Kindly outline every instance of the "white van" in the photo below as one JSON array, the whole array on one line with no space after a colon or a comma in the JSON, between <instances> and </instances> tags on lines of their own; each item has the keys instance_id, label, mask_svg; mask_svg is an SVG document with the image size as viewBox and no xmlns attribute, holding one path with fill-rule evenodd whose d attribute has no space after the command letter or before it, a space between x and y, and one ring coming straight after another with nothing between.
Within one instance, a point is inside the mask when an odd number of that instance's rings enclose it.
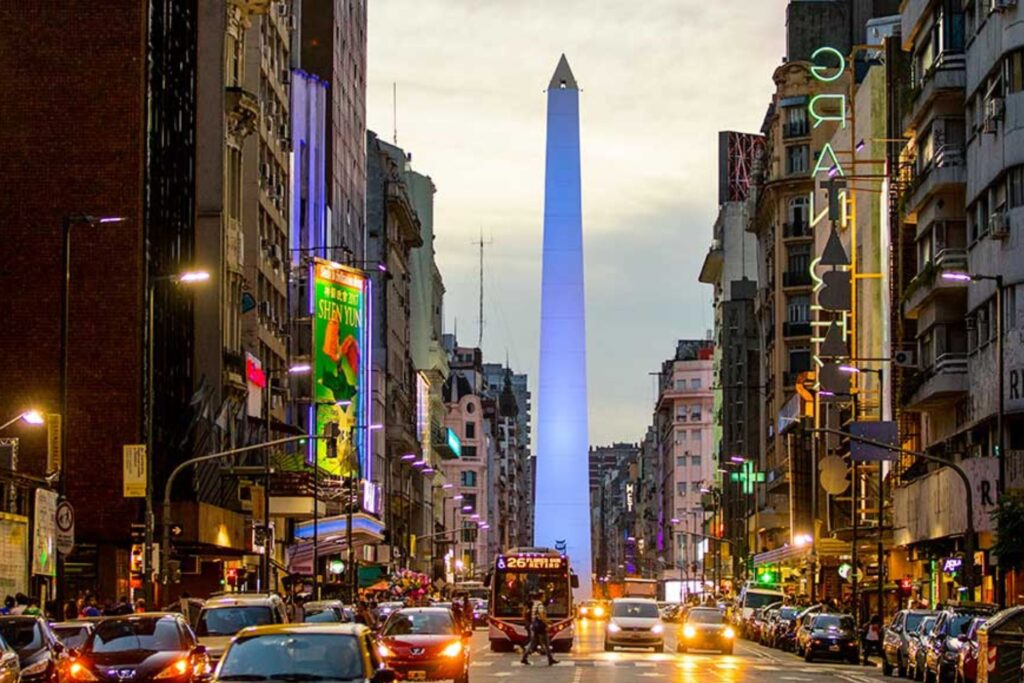
<instances>
[{"instance_id":1,"label":"white van","mask_svg":"<svg viewBox=\"0 0 1024 683\"><path fill-rule=\"evenodd\" d=\"M736 601L734 617L738 624L745 624L755 610L776 603L783 601L786 596L782 591L773 589L756 587L748 584L743 587Z\"/></svg>"}]
</instances>

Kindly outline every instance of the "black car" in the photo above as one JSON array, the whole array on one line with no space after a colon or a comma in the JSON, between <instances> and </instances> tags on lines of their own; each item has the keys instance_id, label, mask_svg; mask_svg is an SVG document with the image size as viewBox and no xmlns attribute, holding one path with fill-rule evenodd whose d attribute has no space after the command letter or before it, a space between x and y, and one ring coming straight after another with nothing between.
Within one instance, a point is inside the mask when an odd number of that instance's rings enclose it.
<instances>
[{"instance_id":1,"label":"black car","mask_svg":"<svg viewBox=\"0 0 1024 683\"><path fill-rule=\"evenodd\" d=\"M902 610L895 615L885 630L883 640L883 673L890 676L895 669L901 677L907 676L909 668L909 644L923 621L928 617L935 616L936 612L928 610Z\"/></svg>"},{"instance_id":2,"label":"black car","mask_svg":"<svg viewBox=\"0 0 1024 683\"><path fill-rule=\"evenodd\" d=\"M852 663L859 663L859 642L854 621L851 616L839 614L819 614L812 618L801 635L800 649L806 662L812 662L816 657L844 659Z\"/></svg>"},{"instance_id":3,"label":"black car","mask_svg":"<svg viewBox=\"0 0 1024 683\"><path fill-rule=\"evenodd\" d=\"M17 651L20 661L21 683L59 683L59 672L65 655L63 646L54 634L45 620L38 616L0 616L0 636Z\"/></svg>"},{"instance_id":4,"label":"black car","mask_svg":"<svg viewBox=\"0 0 1024 683\"><path fill-rule=\"evenodd\" d=\"M796 619L802 608L791 606L786 606L778 609L769 621L765 642L768 646L788 651L793 648L793 642L795 635L793 628Z\"/></svg>"},{"instance_id":5,"label":"black car","mask_svg":"<svg viewBox=\"0 0 1024 683\"><path fill-rule=\"evenodd\" d=\"M50 627L54 634L63 645L68 649L80 648L85 642L95 627L95 622L89 621L77 621L71 621L51 623Z\"/></svg>"},{"instance_id":6,"label":"black car","mask_svg":"<svg viewBox=\"0 0 1024 683\"><path fill-rule=\"evenodd\" d=\"M987 617L995 614L998 608L993 605L978 603L961 603L956 605L952 605L940 611L932 630L925 656L924 678L926 682L951 683L954 679L962 642L959 637L966 634L973 619L977 617Z\"/></svg>"},{"instance_id":7,"label":"black car","mask_svg":"<svg viewBox=\"0 0 1024 683\"><path fill-rule=\"evenodd\" d=\"M194 633L180 614L150 613L110 618L100 622L73 659L67 670L67 678L74 683L113 683L157 681L164 683L197 683L207 678L210 672L209 660L204 647L199 645Z\"/></svg>"}]
</instances>

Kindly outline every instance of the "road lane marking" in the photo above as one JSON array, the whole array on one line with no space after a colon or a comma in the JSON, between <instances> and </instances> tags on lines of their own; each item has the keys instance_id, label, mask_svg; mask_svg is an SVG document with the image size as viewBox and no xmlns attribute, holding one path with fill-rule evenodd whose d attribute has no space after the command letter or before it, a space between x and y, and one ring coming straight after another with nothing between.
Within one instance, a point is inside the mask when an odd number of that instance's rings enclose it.
<instances>
[{"instance_id":1,"label":"road lane marking","mask_svg":"<svg viewBox=\"0 0 1024 683\"><path fill-rule=\"evenodd\" d=\"M477 661L472 661L470 665L472 667L488 667L494 664L496 662L490 661L483 662Z\"/></svg>"},{"instance_id":2,"label":"road lane marking","mask_svg":"<svg viewBox=\"0 0 1024 683\"><path fill-rule=\"evenodd\" d=\"M576 668L573 678L573 683L580 683L582 675L582 669Z\"/></svg>"}]
</instances>

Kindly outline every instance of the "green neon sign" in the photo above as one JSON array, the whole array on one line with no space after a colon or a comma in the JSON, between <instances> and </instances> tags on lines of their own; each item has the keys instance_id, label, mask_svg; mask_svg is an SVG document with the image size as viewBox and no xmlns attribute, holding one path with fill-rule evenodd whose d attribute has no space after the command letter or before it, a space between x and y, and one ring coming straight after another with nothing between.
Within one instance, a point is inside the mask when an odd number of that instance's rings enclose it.
<instances>
[{"instance_id":1,"label":"green neon sign","mask_svg":"<svg viewBox=\"0 0 1024 683\"><path fill-rule=\"evenodd\" d=\"M842 75L846 68L846 62L845 57L838 49L828 46L824 46L817 49L811 56L811 61L816 62L821 58L828 56L834 57L836 64L831 66L818 64L813 65L810 70L813 77L822 82L832 82L838 80ZM829 68L835 69L835 73L830 76L826 74Z\"/></svg>"},{"instance_id":2,"label":"green neon sign","mask_svg":"<svg viewBox=\"0 0 1024 683\"><path fill-rule=\"evenodd\" d=\"M457 458L461 458L461 443L459 438L453 429L447 427L447 444L450 450L454 453Z\"/></svg>"},{"instance_id":3,"label":"green neon sign","mask_svg":"<svg viewBox=\"0 0 1024 683\"><path fill-rule=\"evenodd\" d=\"M741 471L731 473L730 480L736 482L742 482L742 492L748 496L753 493L753 488L755 483L763 483L765 480L765 472L755 472L753 468L754 466L750 460L743 463Z\"/></svg>"}]
</instances>

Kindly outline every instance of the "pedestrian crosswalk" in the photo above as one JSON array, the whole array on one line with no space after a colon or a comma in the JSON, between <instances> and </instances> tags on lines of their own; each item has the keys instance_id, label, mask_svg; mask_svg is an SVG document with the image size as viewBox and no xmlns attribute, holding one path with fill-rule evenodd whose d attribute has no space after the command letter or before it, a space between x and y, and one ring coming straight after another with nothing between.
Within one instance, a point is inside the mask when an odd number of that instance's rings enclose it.
<instances>
[{"instance_id":1,"label":"pedestrian crosswalk","mask_svg":"<svg viewBox=\"0 0 1024 683\"><path fill-rule=\"evenodd\" d=\"M812 666L797 666L786 664L763 664L739 665L730 659L716 662L707 662L701 661L700 666L728 670L740 667L746 670L767 673L803 674L819 674L823 673L846 674L856 670L847 665L838 664L834 665L824 664ZM650 669L662 666L672 666L680 668L689 668L693 666L693 662L671 658L648 661L588 658L561 658L555 666L557 668L619 668ZM519 668L526 666L517 660L486 658L472 661L471 668L493 668L496 664L502 667ZM533 661L530 666L546 669L546 663L541 657Z\"/></svg>"}]
</instances>

